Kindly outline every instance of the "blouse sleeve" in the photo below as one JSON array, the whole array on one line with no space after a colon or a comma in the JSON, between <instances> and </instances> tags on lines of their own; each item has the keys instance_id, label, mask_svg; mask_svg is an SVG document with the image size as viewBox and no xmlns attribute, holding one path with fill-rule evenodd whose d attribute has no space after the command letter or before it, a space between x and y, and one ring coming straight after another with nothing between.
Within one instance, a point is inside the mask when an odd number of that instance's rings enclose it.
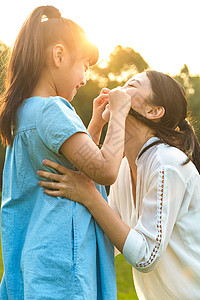
<instances>
[{"instance_id":1,"label":"blouse sleeve","mask_svg":"<svg viewBox=\"0 0 200 300\"><path fill-rule=\"evenodd\" d=\"M82 132L87 133L87 131L84 125L79 117L76 113L72 106L64 98L56 97L54 98L52 97L44 102L40 112L37 116L37 120L36 124L37 130L42 140L47 147L55 153L59 154L59 150L64 141L74 134L78 132Z\"/></svg>"},{"instance_id":2,"label":"blouse sleeve","mask_svg":"<svg viewBox=\"0 0 200 300\"><path fill-rule=\"evenodd\" d=\"M119 194L118 187L118 183L116 179L116 182L112 185L110 187L110 192L108 198L108 202L111 207L115 212L115 213L121 217L119 210L117 206Z\"/></svg>"},{"instance_id":3,"label":"blouse sleeve","mask_svg":"<svg viewBox=\"0 0 200 300\"><path fill-rule=\"evenodd\" d=\"M143 203L142 212L138 220L136 227L131 229L128 235L123 248L123 254L125 258L133 267L142 272L148 272L154 269L154 268L159 262L167 246L181 206L186 188L186 185L180 174L177 170L170 167L164 167L152 174L152 175L149 181L148 191L143 199Z\"/></svg>"}]
</instances>

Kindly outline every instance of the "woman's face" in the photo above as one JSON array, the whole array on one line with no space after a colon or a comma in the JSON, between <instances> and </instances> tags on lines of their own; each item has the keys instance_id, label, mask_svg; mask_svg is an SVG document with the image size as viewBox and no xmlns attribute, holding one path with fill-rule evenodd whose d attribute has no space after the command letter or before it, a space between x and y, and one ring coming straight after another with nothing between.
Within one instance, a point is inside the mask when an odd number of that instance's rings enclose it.
<instances>
[{"instance_id":1,"label":"woman's face","mask_svg":"<svg viewBox=\"0 0 200 300\"><path fill-rule=\"evenodd\" d=\"M151 85L150 81L146 74L147 73L140 73L136 75L135 75L127 81L125 85L122 88L125 92L131 96L131 100L132 104L131 107L138 112L144 115L145 115L145 110L147 105L147 101L146 101L150 96L152 92ZM109 108L109 103L102 115L102 118L107 121L109 120L110 113Z\"/></svg>"}]
</instances>

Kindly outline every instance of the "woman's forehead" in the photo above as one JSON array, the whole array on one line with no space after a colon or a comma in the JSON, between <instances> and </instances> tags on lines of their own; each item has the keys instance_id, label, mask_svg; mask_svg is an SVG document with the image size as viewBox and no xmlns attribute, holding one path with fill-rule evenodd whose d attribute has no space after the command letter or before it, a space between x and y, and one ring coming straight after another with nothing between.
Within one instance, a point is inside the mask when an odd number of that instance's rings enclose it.
<instances>
[{"instance_id":1,"label":"woman's forehead","mask_svg":"<svg viewBox=\"0 0 200 300\"><path fill-rule=\"evenodd\" d=\"M129 84L135 82L137 82L137 85L139 89L141 94L146 98L152 93L151 83L148 77L144 71L143 73L139 73L130 78L127 83Z\"/></svg>"},{"instance_id":2,"label":"woman's forehead","mask_svg":"<svg viewBox=\"0 0 200 300\"><path fill-rule=\"evenodd\" d=\"M142 85L142 83L149 80L145 72L141 73L139 73L131 77L128 81L128 82L132 81L136 81L137 82L141 85Z\"/></svg>"}]
</instances>

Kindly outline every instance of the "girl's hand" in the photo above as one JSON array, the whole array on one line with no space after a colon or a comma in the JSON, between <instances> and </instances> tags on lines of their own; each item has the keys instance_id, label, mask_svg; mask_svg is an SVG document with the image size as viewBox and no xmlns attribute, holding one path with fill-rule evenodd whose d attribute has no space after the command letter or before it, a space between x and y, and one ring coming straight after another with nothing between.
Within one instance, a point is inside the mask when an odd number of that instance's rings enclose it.
<instances>
[{"instance_id":1,"label":"girl's hand","mask_svg":"<svg viewBox=\"0 0 200 300\"><path fill-rule=\"evenodd\" d=\"M79 171L74 171L67 168L55 162L46 159L42 162L46 165L56 170L63 175L48 172L40 170L36 173L41 177L51 180L55 182L47 181L39 181L40 186L45 188L44 191L48 195L56 197L56 196L70 199L81 204L86 205L88 197L88 192L91 196L92 193L96 194L97 192L96 188L92 180L91 180L85 175Z\"/></svg>"},{"instance_id":2,"label":"girl's hand","mask_svg":"<svg viewBox=\"0 0 200 300\"><path fill-rule=\"evenodd\" d=\"M98 145L100 139L103 126L107 123L102 117L103 111L104 113L105 108L108 103L108 98L110 90L106 88L103 88L98 97L94 99L93 104L93 113L92 118L88 126L88 131L94 142L94 143Z\"/></svg>"},{"instance_id":3,"label":"girl's hand","mask_svg":"<svg viewBox=\"0 0 200 300\"><path fill-rule=\"evenodd\" d=\"M107 122L102 118L102 114L105 109L105 108L108 103L108 98L110 90L106 88L103 88L100 93L100 95L96 98L94 99L93 104L93 113L91 121L96 127L102 128Z\"/></svg>"},{"instance_id":4,"label":"girl's hand","mask_svg":"<svg viewBox=\"0 0 200 300\"><path fill-rule=\"evenodd\" d=\"M131 96L129 95L119 87L110 91L109 96L109 109L111 114L115 115L116 113L119 114L119 113L125 117L127 117L131 107Z\"/></svg>"}]
</instances>

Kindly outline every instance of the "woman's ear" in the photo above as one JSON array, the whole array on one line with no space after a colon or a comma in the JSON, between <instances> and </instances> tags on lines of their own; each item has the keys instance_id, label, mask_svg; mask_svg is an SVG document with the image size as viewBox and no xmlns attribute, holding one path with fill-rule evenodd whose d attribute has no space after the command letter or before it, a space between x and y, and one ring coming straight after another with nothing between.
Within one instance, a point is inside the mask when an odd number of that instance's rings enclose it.
<instances>
[{"instance_id":1,"label":"woman's ear","mask_svg":"<svg viewBox=\"0 0 200 300\"><path fill-rule=\"evenodd\" d=\"M59 68L64 58L64 50L65 50L63 45L61 44L56 44L53 48L53 61L55 66Z\"/></svg>"},{"instance_id":2,"label":"woman's ear","mask_svg":"<svg viewBox=\"0 0 200 300\"><path fill-rule=\"evenodd\" d=\"M165 113L165 108L161 106L154 106L156 107L152 107L148 109L145 116L147 116L145 117L152 120L156 119L160 119Z\"/></svg>"}]
</instances>

